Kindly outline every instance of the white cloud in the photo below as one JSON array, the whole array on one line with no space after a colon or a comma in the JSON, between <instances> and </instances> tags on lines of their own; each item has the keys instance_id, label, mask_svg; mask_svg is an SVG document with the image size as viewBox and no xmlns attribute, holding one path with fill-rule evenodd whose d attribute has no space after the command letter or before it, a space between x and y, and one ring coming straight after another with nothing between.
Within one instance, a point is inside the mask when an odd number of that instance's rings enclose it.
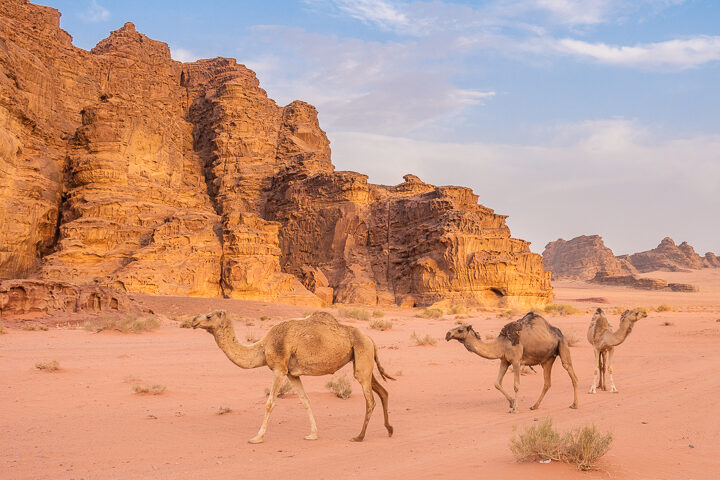
<instances>
[{"instance_id":1,"label":"white cloud","mask_svg":"<svg viewBox=\"0 0 720 480\"><path fill-rule=\"evenodd\" d=\"M173 47L171 45L171 58L177 61L182 62L192 62L197 60L202 58L189 50L181 48Z\"/></svg>"},{"instance_id":2,"label":"white cloud","mask_svg":"<svg viewBox=\"0 0 720 480\"><path fill-rule=\"evenodd\" d=\"M83 12L78 15L84 21L90 23L95 23L99 22L106 21L110 18L110 12L105 8L99 4L98 4L96 0L91 0L91 1L87 9Z\"/></svg>"},{"instance_id":3,"label":"white cloud","mask_svg":"<svg viewBox=\"0 0 720 480\"><path fill-rule=\"evenodd\" d=\"M381 0L334 0L334 2L340 10L357 19L369 24L375 24L383 28L401 28L407 26L409 22L407 16L396 7L387 1Z\"/></svg>"},{"instance_id":4,"label":"white cloud","mask_svg":"<svg viewBox=\"0 0 720 480\"><path fill-rule=\"evenodd\" d=\"M605 64L634 68L679 70L691 68L710 62L720 60L720 36L707 36L703 35L690 38L669 40L662 42L642 44L633 46L616 46L603 43L593 43L567 38L554 42L553 48L559 52L593 59L598 62Z\"/></svg>"},{"instance_id":5,"label":"white cloud","mask_svg":"<svg viewBox=\"0 0 720 480\"><path fill-rule=\"evenodd\" d=\"M413 172L429 183L471 186L483 204L502 214L510 214L509 222L513 235L533 242L533 251L542 252L545 244L559 237L568 238L583 234L601 234L618 255L652 248L667 234L678 240L688 240L702 252L719 250L720 225L711 221L712 213L720 210L720 135L703 135L669 138L642 125L623 119L608 119L556 126L548 130L548 140L534 145L520 145L489 143L452 143L423 141L406 138L355 132L330 132L334 162L339 170L354 170L369 174L371 183L399 184L404 174Z\"/></svg>"}]
</instances>

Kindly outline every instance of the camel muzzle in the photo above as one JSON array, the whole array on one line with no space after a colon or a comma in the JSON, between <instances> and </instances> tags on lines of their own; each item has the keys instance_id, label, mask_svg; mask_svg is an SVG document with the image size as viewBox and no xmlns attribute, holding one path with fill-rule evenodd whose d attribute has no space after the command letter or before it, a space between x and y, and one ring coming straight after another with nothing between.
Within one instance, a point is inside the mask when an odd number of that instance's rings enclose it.
<instances>
[{"instance_id":1,"label":"camel muzzle","mask_svg":"<svg viewBox=\"0 0 720 480\"><path fill-rule=\"evenodd\" d=\"M452 337L450 332L447 332L445 338L446 341L449 341Z\"/></svg>"}]
</instances>

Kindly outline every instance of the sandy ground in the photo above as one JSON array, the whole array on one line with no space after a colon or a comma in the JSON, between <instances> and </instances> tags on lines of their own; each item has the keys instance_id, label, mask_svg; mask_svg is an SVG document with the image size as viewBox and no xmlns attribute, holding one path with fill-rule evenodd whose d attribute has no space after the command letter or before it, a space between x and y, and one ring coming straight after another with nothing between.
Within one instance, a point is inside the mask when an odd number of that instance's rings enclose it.
<instances>
[{"instance_id":1,"label":"sandy ground","mask_svg":"<svg viewBox=\"0 0 720 480\"><path fill-rule=\"evenodd\" d=\"M382 424L381 408L376 408L364 443L348 442L360 430L364 406L357 382L350 400L337 399L323 386L329 377L304 378L317 420L320 438L316 441L302 440L309 430L306 414L295 394L279 400L263 445L245 443L258 429L264 410L264 391L272 379L269 369L242 370L229 362L205 331L180 329L170 320L156 331L142 334L96 333L65 327L33 332L10 327L0 338L0 479L173 479L284 478L299 474L307 478L455 478L468 475L492 479L515 478L711 479L720 476L720 376L720 271L689 274L656 273L655 277L700 284L700 294L660 293L594 286L578 282L557 282L557 303L571 303L589 311L599 304L576 299L602 296L610 302L603 307L668 304L680 307L676 312L650 313L616 352L616 383L621 393L587 394L592 377L592 351L584 336L591 313L547 319L566 333L582 339L572 350L573 362L580 379L580 409L571 411L572 391L568 376L557 361L553 373L553 385L539 411L528 410L541 390L541 373L521 376L520 413L511 415L504 397L492 387L499 362L485 360L466 351L458 342L445 343L443 334L455 325L454 315L437 320L417 318L412 310L386 310L385 318L394 320L392 331L371 330L365 321L348 320L374 337L385 369L399 379L386 385L390 393L390 413L395 435L388 439ZM548 416L561 429L592 423L614 434L612 449L600 462L598 471L585 473L565 464L516 463L507 445L514 432ZM157 312L172 316L225 308L255 323L236 322L237 337L259 336L280 319L302 316L304 308L227 300L143 297L143 301ZM488 312L475 312L468 320L479 332L497 334L506 320ZM167 390L158 396L134 394L134 383L164 384ZM34 368L36 361L57 360L62 370L48 374ZM413 332L438 338L436 346L416 346L410 337ZM217 415L222 407L233 409L229 414Z\"/></svg>"}]
</instances>

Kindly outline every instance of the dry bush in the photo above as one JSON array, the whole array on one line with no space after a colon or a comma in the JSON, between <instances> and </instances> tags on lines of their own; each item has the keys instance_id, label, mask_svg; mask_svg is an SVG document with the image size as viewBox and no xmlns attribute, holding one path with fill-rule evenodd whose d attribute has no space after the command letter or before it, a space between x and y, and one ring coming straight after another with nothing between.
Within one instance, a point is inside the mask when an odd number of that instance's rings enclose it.
<instances>
[{"instance_id":1,"label":"dry bush","mask_svg":"<svg viewBox=\"0 0 720 480\"><path fill-rule=\"evenodd\" d=\"M217 414L220 415L224 415L229 413L232 412L232 409L228 407L220 407L218 410Z\"/></svg>"},{"instance_id":2,"label":"dry bush","mask_svg":"<svg viewBox=\"0 0 720 480\"><path fill-rule=\"evenodd\" d=\"M284 397L288 394L292 392L293 389L291 384L286 377L279 388L276 396L280 398ZM266 397L270 395L270 388L265 388L265 395Z\"/></svg>"},{"instance_id":3,"label":"dry bush","mask_svg":"<svg viewBox=\"0 0 720 480\"><path fill-rule=\"evenodd\" d=\"M548 314L554 314L562 316L572 315L580 313L578 309L571 305L567 304L551 304L544 307L544 312Z\"/></svg>"},{"instance_id":4,"label":"dry bush","mask_svg":"<svg viewBox=\"0 0 720 480\"><path fill-rule=\"evenodd\" d=\"M370 319L370 313L366 310L358 308L344 308L340 310L340 315L341 317L357 319L358 320L362 320L366 321Z\"/></svg>"},{"instance_id":5,"label":"dry bush","mask_svg":"<svg viewBox=\"0 0 720 480\"><path fill-rule=\"evenodd\" d=\"M118 331L122 333L140 333L146 331L151 331L159 327L160 323L158 319L152 316L144 316L133 314L128 314L118 317L104 317L94 321L88 321L84 323L83 329L97 333L106 330Z\"/></svg>"},{"instance_id":6,"label":"dry bush","mask_svg":"<svg viewBox=\"0 0 720 480\"><path fill-rule=\"evenodd\" d=\"M461 315L456 315L455 318L457 320L461 320L470 318L470 316L468 315L463 314Z\"/></svg>"},{"instance_id":7,"label":"dry bush","mask_svg":"<svg viewBox=\"0 0 720 480\"><path fill-rule=\"evenodd\" d=\"M270 317L266 316L261 316L259 319L259 320L264 322L266 321L270 321L271 319Z\"/></svg>"},{"instance_id":8,"label":"dry bush","mask_svg":"<svg viewBox=\"0 0 720 480\"><path fill-rule=\"evenodd\" d=\"M163 393L166 389L166 385L156 384L150 385L142 383L144 384L133 384L133 391L137 394L146 394L159 395Z\"/></svg>"},{"instance_id":9,"label":"dry bush","mask_svg":"<svg viewBox=\"0 0 720 480\"><path fill-rule=\"evenodd\" d=\"M352 386L346 375L342 375L334 380L328 381L325 386L334 393L337 397L342 399L346 399L350 397L352 392Z\"/></svg>"},{"instance_id":10,"label":"dry bush","mask_svg":"<svg viewBox=\"0 0 720 480\"><path fill-rule=\"evenodd\" d=\"M193 316L184 315L182 316L176 317L175 320L180 322L179 324L179 328L192 328L192 322L194 318Z\"/></svg>"},{"instance_id":11,"label":"dry bush","mask_svg":"<svg viewBox=\"0 0 720 480\"><path fill-rule=\"evenodd\" d=\"M56 360L52 360L50 361L44 361L35 363L35 368L47 372L57 372L60 368L59 362Z\"/></svg>"},{"instance_id":12,"label":"dry bush","mask_svg":"<svg viewBox=\"0 0 720 480\"><path fill-rule=\"evenodd\" d=\"M556 460L574 464L581 470L588 470L594 467L599 458L608 452L612 441L612 433L600 433L594 425L576 428L562 435L553 428L551 419L547 418L537 424L529 427L512 439L510 443L510 449L518 461Z\"/></svg>"},{"instance_id":13,"label":"dry bush","mask_svg":"<svg viewBox=\"0 0 720 480\"><path fill-rule=\"evenodd\" d=\"M571 333L564 335L564 337L568 346L573 347L577 345L581 342L581 338L573 332L569 332Z\"/></svg>"},{"instance_id":14,"label":"dry bush","mask_svg":"<svg viewBox=\"0 0 720 480\"><path fill-rule=\"evenodd\" d=\"M419 337L416 332L412 332L411 339L414 340L415 344L419 346L431 345L435 345L438 340L428 334L423 337Z\"/></svg>"},{"instance_id":15,"label":"dry bush","mask_svg":"<svg viewBox=\"0 0 720 480\"><path fill-rule=\"evenodd\" d=\"M514 309L508 309L506 310L501 312L497 314L497 317L504 318L510 318L517 315L518 311Z\"/></svg>"},{"instance_id":16,"label":"dry bush","mask_svg":"<svg viewBox=\"0 0 720 480\"><path fill-rule=\"evenodd\" d=\"M439 308L433 307L429 308L427 308L423 311L421 315L425 318L436 319L442 317L444 314L443 310Z\"/></svg>"},{"instance_id":17,"label":"dry bush","mask_svg":"<svg viewBox=\"0 0 720 480\"><path fill-rule=\"evenodd\" d=\"M48 327L45 325L40 323L32 322L25 322L21 327L22 330L31 331L47 331Z\"/></svg>"},{"instance_id":18,"label":"dry bush","mask_svg":"<svg viewBox=\"0 0 720 480\"><path fill-rule=\"evenodd\" d=\"M662 325L665 326L674 326L674 323L669 321L664 321Z\"/></svg>"},{"instance_id":19,"label":"dry bush","mask_svg":"<svg viewBox=\"0 0 720 480\"><path fill-rule=\"evenodd\" d=\"M372 316L376 318L381 318L385 316L385 312L384 312L380 310L375 310L372 312Z\"/></svg>"},{"instance_id":20,"label":"dry bush","mask_svg":"<svg viewBox=\"0 0 720 480\"><path fill-rule=\"evenodd\" d=\"M563 439L563 457L564 461L574 464L581 470L588 470L592 469L599 459L609 451L612 441L612 434L608 432L604 434L598 431L595 425L579 427L566 433Z\"/></svg>"},{"instance_id":21,"label":"dry bush","mask_svg":"<svg viewBox=\"0 0 720 480\"><path fill-rule=\"evenodd\" d=\"M373 319L369 323L370 328L383 331L392 329L393 324L392 320Z\"/></svg>"},{"instance_id":22,"label":"dry bush","mask_svg":"<svg viewBox=\"0 0 720 480\"><path fill-rule=\"evenodd\" d=\"M452 305L448 311L449 314L453 314L454 315L459 314L463 314L467 313L468 309L465 305Z\"/></svg>"},{"instance_id":23,"label":"dry bush","mask_svg":"<svg viewBox=\"0 0 720 480\"><path fill-rule=\"evenodd\" d=\"M677 308L673 306L666 304L662 304L657 306L655 309L658 312L672 312L677 311Z\"/></svg>"},{"instance_id":24,"label":"dry bush","mask_svg":"<svg viewBox=\"0 0 720 480\"><path fill-rule=\"evenodd\" d=\"M397 370L394 372L394 376L397 377L399 377L403 375L403 371L401 370Z\"/></svg>"},{"instance_id":25,"label":"dry bush","mask_svg":"<svg viewBox=\"0 0 720 480\"><path fill-rule=\"evenodd\" d=\"M6 334L7 332L2 323L0 321L0 335L2 334Z\"/></svg>"},{"instance_id":26,"label":"dry bush","mask_svg":"<svg viewBox=\"0 0 720 480\"><path fill-rule=\"evenodd\" d=\"M561 460L562 444L562 439L560 435L552 426L552 421L549 417L534 425L532 425L523 432L512 438L510 444L510 448L517 461L523 462L528 461L546 460L549 459L557 461Z\"/></svg>"},{"instance_id":27,"label":"dry bush","mask_svg":"<svg viewBox=\"0 0 720 480\"><path fill-rule=\"evenodd\" d=\"M621 315L627 308L623 306L617 306L610 310L609 309L609 313L616 315Z\"/></svg>"}]
</instances>

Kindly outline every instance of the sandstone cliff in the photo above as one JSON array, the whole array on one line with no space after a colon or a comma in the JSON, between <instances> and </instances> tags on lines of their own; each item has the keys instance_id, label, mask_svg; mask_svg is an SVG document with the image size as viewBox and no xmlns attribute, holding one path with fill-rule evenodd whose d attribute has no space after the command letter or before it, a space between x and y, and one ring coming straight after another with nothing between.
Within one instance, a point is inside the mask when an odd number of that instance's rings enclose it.
<instances>
[{"instance_id":1,"label":"sandstone cliff","mask_svg":"<svg viewBox=\"0 0 720 480\"><path fill-rule=\"evenodd\" d=\"M655 249L630 255L628 259L636 267L639 272L646 272L659 270L670 271L679 271L712 267L719 267L720 263L718 263L717 258L713 253L707 253L705 257L702 257L696 253L692 246L685 242L678 245L669 237L665 237Z\"/></svg>"},{"instance_id":2,"label":"sandstone cliff","mask_svg":"<svg viewBox=\"0 0 720 480\"><path fill-rule=\"evenodd\" d=\"M88 52L73 46L71 37L60 28L58 11L17 0L0 3L0 279L25 278L113 287L121 291L179 295L218 296L318 305L330 302L425 305L444 300L473 302L531 304L548 302L553 293L540 256L530 253L527 242L511 238L504 217L479 204L469 188L431 186L410 175L398 187L371 185L363 174L333 171L328 140L312 106L298 100L282 108L266 96L253 72L231 59L218 58L183 64L172 60L166 44L149 39L128 22Z\"/></svg>"},{"instance_id":3,"label":"sandstone cliff","mask_svg":"<svg viewBox=\"0 0 720 480\"><path fill-rule=\"evenodd\" d=\"M632 274L636 273L636 269L626 260L615 257L611 249L605 246L601 237L597 235L590 236L579 236L568 241L561 239L548 243L542 255L547 269L551 270L554 278L566 277L587 280L592 279L599 272L614 276Z\"/></svg>"}]
</instances>

